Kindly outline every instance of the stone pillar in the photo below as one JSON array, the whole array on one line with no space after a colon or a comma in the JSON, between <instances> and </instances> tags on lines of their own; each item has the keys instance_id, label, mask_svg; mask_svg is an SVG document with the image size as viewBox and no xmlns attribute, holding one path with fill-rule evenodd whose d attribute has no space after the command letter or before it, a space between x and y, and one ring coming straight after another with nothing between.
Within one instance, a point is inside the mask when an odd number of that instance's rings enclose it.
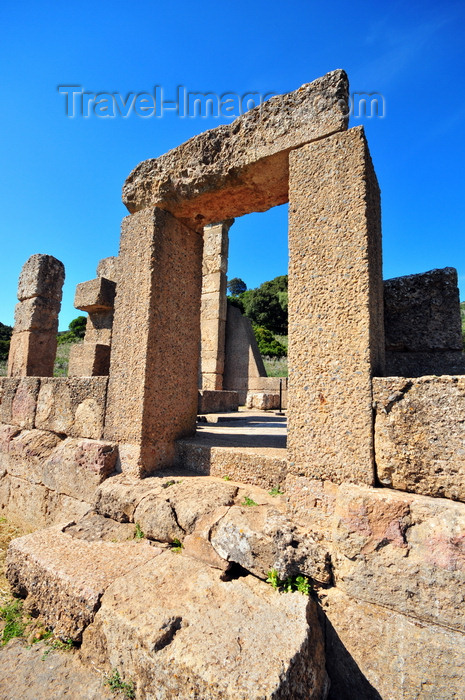
<instances>
[{"instance_id":1,"label":"stone pillar","mask_svg":"<svg viewBox=\"0 0 465 700\"><path fill-rule=\"evenodd\" d=\"M175 439L195 433L197 409L200 330L200 306L202 255L202 236L188 228L163 209L154 208L139 211L123 220L119 261L120 276L116 295L105 431L105 438L118 442L122 470L141 476L173 463Z\"/></svg>"},{"instance_id":2,"label":"stone pillar","mask_svg":"<svg viewBox=\"0 0 465 700\"><path fill-rule=\"evenodd\" d=\"M105 376L109 374L113 313L116 283L103 277L100 277L77 285L74 304L75 308L79 309L88 313L85 337L83 343L75 345L71 348L69 364L68 376Z\"/></svg>"},{"instance_id":3,"label":"stone pillar","mask_svg":"<svg viewBox=\"0 0 465 700\"><path fill-rule=\"evenodd\" d=\"M288 460L291 474L335 481L374 484L372 394L371 377L383 374L384 356L383 302L380 209L380 192L362 128L357 127L296 149L290 154L289 219L289 409Z\"/></svg>"},{"instance_id":4,"label":"stone pillar","mask_svg":"<svg viewBox=\"0 0 465 700\"><path fill-rule=\"evenodd\" d=\"M53 256L38 254L31 256L22 268L18 286L18 303L15 309L15 322L11 341L8 364L8 377L34 376L52 376L57 346L58 316L60 309L65 272L63 264Z\"/></svg>"},{"instance_id":5,"label":"stone pillar","mask_svg":"<svg viewBox=\"0 0 465 700\"><path fill-rule=\"evenodd\" d=\"M205 390L222 390L225 353L225 335L227 308L226 290L227 280L226 276L228 260L228 233L234 219L223 222L209 225L204 228L204 245L202 271L201 320L200 387Z\"/></svg>"}]
</instances>

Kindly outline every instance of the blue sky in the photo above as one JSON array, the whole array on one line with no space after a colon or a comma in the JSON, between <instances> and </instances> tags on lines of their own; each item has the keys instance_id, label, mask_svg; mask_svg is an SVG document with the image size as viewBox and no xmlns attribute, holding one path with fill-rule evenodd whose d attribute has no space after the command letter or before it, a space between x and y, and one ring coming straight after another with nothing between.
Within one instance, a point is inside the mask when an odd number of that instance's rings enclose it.
<instances>
[{"instance_id":1,"label":"blue sky","mask_svg":"<svg viewBox=\"0 0 465 700\"><path fill-rule=\"evenodd\" d=\"M381 93L385 100L385 117L352 119L351 125L364 124L382 192L384 274L386 278L449 265L459 269L461 299L465 299L464 125L465 119L465 4L461 2L292 2L260 1L177 3L70 0L63 2L2 1L0 12L1 41L0 126L1 271L0 322L12 324L18 275L25 260L33 253L49 253L63 261L67 272L59 327L63 330L78 313L73 307L75 284L94 277L98 259L118 253L120 219L127 213L121 202L121 187L128 174L141 160L157 156L202 131L230 121L226 118L181 118L172 111L153 118L140 118L133 112L126 118L66 117L65 96L57 91L59 85L78 85L90 93L153 93L155 84L163 87L165 99L174 99L179 84L191 92L280 93L291 91L333 69L344 68L349 75L351 92ZM287 271L287 207L238 219L230 231L230 278L240 276L250 288Z\"/></svg>"}]
</instances>

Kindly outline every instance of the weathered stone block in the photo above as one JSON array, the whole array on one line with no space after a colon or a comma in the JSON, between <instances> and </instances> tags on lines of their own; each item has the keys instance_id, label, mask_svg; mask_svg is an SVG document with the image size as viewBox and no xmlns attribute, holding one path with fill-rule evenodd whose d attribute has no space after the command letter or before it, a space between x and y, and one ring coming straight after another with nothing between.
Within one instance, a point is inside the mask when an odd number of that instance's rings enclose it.
<instances>
[{"instance_id":1,"label":"weathered stone block","mask_svg":"<svg viewBox=\"0 0 465 700\"><path fill-rule=\"evenodd\" d=\"M61 527L52 527L14 540L10 545L7 555L7 577L16 595L28 595L28 608L40 611L46 624L54 628L55 633L64 639L79 640L84 629L93 619L105 589L117 578L155 557L160 551L146 543L115 543L103 541L91 543L64 533Z\"/></svg>"},{"instance_id":2,"label":"weathered stone block","mask_svg":"<svg viewBox=\"0 0 465 700\"><path fill-rule=\"evenodd\" d=\"M42 464L42 483L49 489L75 498L90 503L94 500L97 487L114 471L117 457L117 448L114 444L96 440L86 440L71 438L67 438L59 444Z\"/></svg>"},{"instance_id":3,"label":"weathered stone block","mask_svg":"<svg viewBox=\"0 0 465 700\"><path fill-rule=\"evenodd\" d=\"M8 365L8 377L15 377L32 376L43 377L51 377L53 374L53 370L57 346L57 337L55 331L23 331L19 333L14 332L11 338Z\"/></svg>"},{"instance_id":4,"label":"weathered stone block","mask_svg":"<svg viewBox=\"0 0 465 700\"><path fill-rule=\"evenodd\" d=\"M35 423L37 428L48 430L74 437L85 437L99 440L102 437L105 407L107 381L106 377L88 377L84 378L54 378L42 380L38 398Z\"/></svg>"},{"instance_id":5,"label":"weathered stone block","mask_svg":"<svg viewBox=\"0 0 465 700\"><path fill-rule=\"evenodd\" d=\"M229 700L243 698L250 700L291 700L324 700L327 695L327 680L324 664L323 644L314 601L299 594L278 595L271 587L251 576L227 582L221 580L222 572L204 565L190 558L166 552L126 576L115 581L101 598L101 606L92 624L83 635L82 653L89 661L97 659L110 667L122 667L129 678L137 678L139 694L147 697L158 694L180 698L200 697L204 700Z\"/></svg>"},{"instance_id":6,"label":"weathered stone block","mask_svg":"<svg viewBox=\"0 0 465 700\"><path fill-rule=\"evenodd\" d=\"M30 257L24 265L21 272L18 285L18 299L21 301L39 296L49 299L54 299L61 303L62 292L62 288L65 276L64 265L51 255L35 254Z\"/></svg>"},{"instance_id":7,"label":"weathered stone block","mask_svg":"<svg viewBox=\"0 0 465 700\"><path fill-rule=\"evenodd\" d=\"M115 296L116 283L113 281L104 277L98 277L98 278L78 284L76 288L74 303L75 308L90 313L104 312L113 309Z\"/></svg>"},{"instance_id":8,"label":"weathered stone block","mask_svg":"<svg viewBox=\"0 0 465 700\"><path fill-rule=\"evenodd\" d=\"M233 391L213 390L203 390L199 392L198 412L201 414L208 413L215 413L231 411L238 411L238 393Z\"/></svg>"},{"instance_id":9,"label":"weathered stone block","mask_svg":"<svg viewBox=\"0 0 465 700\"><path fill-rule=\"evenodd\" d=\"M315 478L370 484L374 483L371 376L382 373L384 364L383 301L379 188L362 128L357 127L347 132L334 135L294 151L290 154L289 241L289 418L288 451L291 472Z\"/></svg>"},{"instance_id":10,"label":"weathered stone block","mask_svg":"<svg viewBox=\"0 0 465 700\"><path fill-rule=\"evenodd\" d=\"M118 282L118 272L119 258L116 256L112 256L100 260L97 267L96 271L97 277L103 277L114 282Z\"/></svg>"},{"instance_id":11,"label":"weathered stone block","mask_svg":"<svg viewBox=\"0 0 465 700\"><path fill-rule=\"evenodd\" d=\"M210 542L217 554L227 561L239 564L248 571L261 578L266 579L269 571L274 568L284 580L288 575L304 574L322 583L328 583L331 579L328 554L326 548L321 546L310 537L297 532L295 527L285 516L279 506L243 506L237 505L230 508L213 528L209 534Z\"/></svg>"},{"instance_id":12,"label":"weathered stone block","mask_svg":"<svg viewBox=\"0 0 465 700\"><path fill-rule=\"evenodd\" d=\"M385 337L387 350L401 352L425 352L429 351L462 350L459 291L457 284L457 272L454 268L434 269L425 273L384 280Z\"/></svg>"},{"instance_id":13,"label":"weathered stone block","mask_svg":"<svg viewBox=\"0 0 465 700\"><path fill-rule=\"evenodd\" d=\"M373 397L376 405L375 432L375 454L377 475L382 484L397 489L433 496L440 496L465 501L465 376L424 377L415 379L389 378L374 378L373 383Z\"/></svg>"},{"instance_id":14,"label":"weathered stone block","mask_svg":"<svg viewBox=\"0 0 465 700\"><path fill-rule=\"evenodd\" d=\"M465 695L465 681L463 660L465 656L465 635L444 627L424 623L383 607L354 600L334 588L323 593L321 600L324 617L322 624L324 630L327 668L331 682L329 700L388 700L461 700Z\"/></svg>"},{"instance_id":15,"label":"weathered stone block","mask_svg":"<svg viewBox=\"0 0 465 700\"><path fill-rule=\"evenodd\" d=\"M435 499L382 489L365 489L343 484L338 491L334 523L332 559L334 568L335 585L351 597L409 615L421 621L444 625L450 629L465 632L465 505L441 499Z\"/></svg>"},{"instance_id":16,"label":"weathered stone block","mask_svg":"<svg viewBox=\"0 0 465 700\"><path fill-rule=\"evenodd\" d=\"M68 377L108 376L109 372L110 364L111 349L110 345L88 342L72 345L70 352L68 371Z\"/></svg>"},{"instance_id":17,"label":"weathered stone block","mask_svg":"<svg viewBox=\"0 0 465 700\"><path fill-rule=\"evenodd\" d=\"M38 483L33 483L26 479L16 477L8 474L9 485L9 489L7 505L5 512L8 521L27 530L35 530L47 526L48 510L48 491L45 487Z\"/></svg>"},{"instance_id":18,"label":"weathered stone block","mask_svg":"<svg viewBox=\"0 0 465 700\"><path fill-rule=\"evenodd\" d=\"M250 391L247 393L246 404L247 408L251 409L253 408L259 410L269 410L278 409L280 404L280 395L275 393L255 392Z\"/></svg>"},{"instance_id":19,"label":"weathered stone block","mask_svg":"<svg viewBox=\"0 0 465 700\"><path fill-rule=\"evenodd\" d=\"M120 450L122 470L144 476L162 466L173 464L174 442L177 438L194 432L197 412L200 327L200 307L202 240L198 234L184 226L167 212L156 209L140 211L123 222L120 256L121 264L131 270L131 274L122 276L116 297L107 412L105 422L105 438L129 446L129 460L123 446Z\"/></svg>"},{"instance_id":20,"label":"weathered stone block","mask_svg":"<svg viewBox=\"0 0 465 700\"><path fill-rule=\"evenodd\" d=\"M31 330L40 331L52 331L56 333L58 329L58 316L60 309L60 301L41 297L34 297L18 303L15 308L15 315L14 332L18 332Z\"/></svg>"},{"instance_id":21,"label":"weathered stone block","mask_svg":"<svg viewBox=\"0 0 465 700\"><path fill-rule=\"evenodd\" d=\"M8 470L11 475L30 482L43 485L43 470L44 464L62 440L57 434L44 430L23 430L11 438L9 445L9 457Z\"/></svg>"},{"instance_id":22,"label":"weathered stone block","mask_svg":"<svg viewBox=\"0 0 465 700\"><path fill-rule=\"evenodd\" d=\"M130 212L156 206L168 210L179 219L186 219L200 231L204 225L255 211L263 211L288 200L288 156L290 149L347 128L348 116L348 83L346 74L338 69L288 95L274 97L243 115L233 122L194 137L179 147L156 159L144 161L128 177L123 188L123 200Z\"/></svg>"}]
</instances>

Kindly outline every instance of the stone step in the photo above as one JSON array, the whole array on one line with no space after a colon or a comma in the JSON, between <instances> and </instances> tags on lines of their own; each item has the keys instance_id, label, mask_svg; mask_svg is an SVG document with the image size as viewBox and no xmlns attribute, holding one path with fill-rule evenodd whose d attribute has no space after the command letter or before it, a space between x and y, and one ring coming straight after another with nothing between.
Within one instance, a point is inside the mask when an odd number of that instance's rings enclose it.
<instances>
[{"instance_id":1,"label":"stone step","mask_svg":"<svg viewBox=\"0 0 465 700\"><path fill-rule=\"evenodd\" d=\"M287 471L287 454L285 446L273 446L282 441L281 436L262 436L261 442L272 446L244 447L241 443L250 444L251 440L248 436L236 436L234 441L228 436L198 434L193 438L178 440L176 444L176 463L178 467L188 469L201 474L219 477L227 477L244 484L249 484L266 489L270 489L285 482ZM252 438L258 442L259 438ZM230 444L235 441L235 445Z\"/></svg>"},{"instance_id":2,"label":"stone step","mask_svg":"<svg viewBox=\"0 0 465 700\"><path fill-rule=\"evenodd\" d=\"M13 540L9 546L6 562L6 574L14 594L27 598L27 608L31 611L39 611L46 625L54 628L56 634L64 639L80 640L83 630L92 620L100 605L101 597L109 585L127 572L136 570L143 564L160 554L162 550L153 546L146 540L141 542L134 540L135 528L131 525L123 525L109 521L110 525L105 527L104 519L99 516L91 516L85 526L80 528L73 523L68 526L54 526Z\"/></svg>"},{"instance_id":3,"label":"stone step","mask_svg":"<svg viewBox=\"0 0 465 700\"><path fill-rule=\"evenodd\" d=\"M137 698L231 700L325 700L328 690L323 641L314 600L300 593L279 593L263 580L276 544L271 531L289 540L282 503L256 488L246 489L262 503L248 507L234 504L244 494L243 487L207 477L195 477L164 481L165 477L127 483L127 477L119 477L102 484L98 507L128 520L145 513L154 530L168 515L158 507L163 503L174 512L173 524L182 529L187 546L179 552L157 546L145 539L134 539L142 533L130 522L121 523L93 511L77 523L53 527L13 540L7 556L7 575L15 594L27 597L25 608L41 614L45 624L53 628L58 637L82 641L80 655L83 662L109 674L116 669L124 681L135 681ZM224 565L204 561L209 558L186 541L200 537L209 526L215 534L215 543L208 533L203 541ZM240 566L229 570L230 562L247 564L256 575L252 575Z\"/></svg>"}]
</instances>

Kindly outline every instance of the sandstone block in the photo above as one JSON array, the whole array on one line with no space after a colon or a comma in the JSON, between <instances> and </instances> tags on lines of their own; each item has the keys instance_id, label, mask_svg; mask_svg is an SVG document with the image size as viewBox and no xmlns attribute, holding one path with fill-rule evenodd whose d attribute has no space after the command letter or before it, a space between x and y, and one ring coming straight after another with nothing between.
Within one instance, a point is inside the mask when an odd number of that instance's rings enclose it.
<instances>
[{"instance_id":1,"label":"sandstone block","mask_svg":"<svg viewBox=\"0 0 465 700\"><path fill-rule=\"evenodd\" d=\"M54 378L42 380L38 397L35 424L37 428L48 430L74 437L84 437L98 440L102 437L106 396L107 377L86 377L84 378Z\"/></svg>"},{"instance_id":2,"label":"sandstone block","mask_svg":"<svg viewBox=\"0 0 465 700\"><path fill-rule=\"evenodd\" d=\"M121 523L135 522L134 517L135 510L143 499L147 496L154 493L161 494L163 491L161 482L153 483L153 480L149 478L142 481L125 475L120 475L110 478L102 483L96 493L95 500L95 507L98 513Z\"/></svg>"},{"instance_id":3,"label":"sandstone block","mask_svg":"<svg viewBox=\"0 0 465 700\"><path fill-rule=\"evenodd\" d=\"M331 579L328 553L326 548L322 547L307 534L298 531L277 507L269 506L236 506L230 508L212 529L209 535L210 542L217 554L227 561L237 563L258 577L265 579L271 569L277 570L280 578L284 579L291 575L304 574L322 583L328 583Z\"/></svg>"},{"instance_id":4,"label":"sandstone block","mask_svg":"<svg viewBox=\"0 0 465 700\"><path fill-rule=\"evenodd\" d=\"M365 489L345 485L339 488L334 523L332 560L334 568L335 585L352 598L388 608L413 617L425 623L440 624L460 632L465 632L465 505L441 499L435 499L382 489Z\"/></svg>"},{"instance_id":5,"label":"sandstone block","mask_svg":"<svg viewBox=\"0 0 465 700\"><path fill-rule=\"evenodd\" d=\"M461 700L465 695L464 659L465 655L465 635L444 627L424 623L383 607L354 600L334 588L324 592L321 602L324 618L323 625L325 640L327 667L331 682L330 700L377 700L384 698L391 700Z\"/></svg>"},{"instance_id":6,"label":"sandstone block","mask_svg":"<svg viewBox=\"0 0 465 700\"><path fill-rule=\"evenodd\" d=\"M118 268L119 260L118 256L112 256L100 260L97 267L96 271L97 277L103 277L109 280L116 282L118 281Z\"/></svg>"},{"instance_id":7,"label":"sandstone block","mask_svg":"<svg viewBox=\"0 0 465 700\"><path fill-rule=\"evenodd\" d=\"M457 272L454 268L434 269L425 273L384 280L385 337L387 350L402 352L419 352L453 350L462 350L459 292L457 284Z\"/></svg>"},{"instance_id":8,"label":"sandstone block","mask_svg":"<svg viewBox=\"0 0 465 700\"><path fill-rule=\"evenodd\" d=\"M290 372L288 452L291 472L340 484L345 481L370 484L374 482L371 376L382 373L384 365L384 349L382 305L383 297L381 254L380 198L379 188L362 128L357 127L345 133L338 133L290 153L289 240L289 364Z\"/></svg>"},{"instance_id":9,"label":"sandstone block","mask_svg":"<svg viewBox=\"0 0 465 700\"><path fill-rule=\"evenodd\" d=\"M51 255L35 254L30 257L24 265L21 272L18 285L18 299L21 301L39 296L49 299L54 299L58 302L61 302L62 292L62 287L65 276L64 267L62 263Z\"/></svg>"},{"instance_id":10,"label":"sandstone block","mask_svg":"<svg viewBox=\"0 0 465 700\"><path fill-rule=\"evenodd\" d=\"M237 392L232 391L214 390L210 390L204 389L199 392L198 412L201 414L208 413L214 413L228 411L237 411L239 402Z\"/></svg>"},{"instance_id":11,"label":"sandstone block","mask_svg":"<svg viewBox=\"0 0 465 700\"><path fill-rule=\"evenodd\" d=\"M286 202L288 197L288 151L311 141L347 128L348 114L348 83L346 74L338 69L288 95L274 97L243 115L233 122L196 136L180 146L158 158L145 161L137 166L127 179L123 188L123 200L130 212L156 206L168 210L179 219L185 219L200 232L204 225L255 211L264 211L273 206Z\"/></svg>"},{"instance_id":12,"label":"sandstone block","mask_svg":"<svg viewBox=\"0 0 465 700\"><path fill-rule=\"evenodd\" d=\"M72 346L70 350L70 354L68 370L68 377L108 376L109 373L111 349L110 345L90 342L83 342Z\"/></svg>"},{"instance_id":13,"label":"sandstone block","mask_svg":"<svg viewBox=\"0 0 465 700\"><path fill-rule=\"evenodd\" d=\"M47 459L41 464L42 470L42 483L51 490L90 503L94 500L95 489L114 471L117 457L117 448L116 444L95 440L87 440L71 438L67 438L60 442Z\"/></svg>"},{"instance_id":14,"label":"sandstone block","mask_svg":"<svg viewBox=\"0 0 465 700\"><path fill-rule=\"evenodd\" d=\"M20 432L11 439L9 445L9 457L8 470L11 475L38 484L43 484L43 467L44 463L63 440L56 434L48 431L38 430L33 430L24 430Z\"/></svg>"},{"instance_id":15,"label":"sandstone block","mask_svg":"<svg viewBox=\"0 0 465 700\"><path fill-rule=\"evenodd\" d=\"M53 527L13 540L7 554L7 577L15 595L28 596L28 608L40 611L46 624L54 628L55 633L64 639L79 640L85 627L92 621L105 590L115 579L137 568L159 554L161 550L151 547L147 542L115 543L106 541L90 542L63 532L61 527Z\"/></svg>"},{"instance_id":16,"label":"sandstone block","mask_svg":"<svg viewBox=\"0 0 465 700\"><path fill-rule=\"evenodd\" d=\"M324 667L323 646L314 601L298 594L280 595L251 575L232 581L221 581L221 572L184 556L166 552L131 574L119 579L107 589L93 623L84 633L82 655L89 660L97 658L109 667L123 668L128 677L137 679L137 693L143 696L177 697L181 700L197 697L207 700L272 700L324 700L327 695L327 679Z\"/></svg>"},{"instance_id":17,"label":"sandstone block","mask_svg":"<svg viewBox=\"0 0 465 700\"><path fill-rule=\"evenodd\" d=\"M8 362L8 377L22 377L26 376L43 377L51 377L53 374L53 368L56 354L57 344L56 331L37 331L23 331L18 333L14 332L11 338Z\"/></svg>"},{"instance_id":18,"label":"sandstone block","mask_svg":"<svg viewBox=\"0 0 465 700\"><path fill-rule=\"evenodd\" d=\"M119 282L115 305L107 412L105 419L105 438L134 448L129 447L129 462L124 461L128 453L120 447L121 470L138 475L146 475L161 467L172 466L175 440L195 432L197 405L200 328L200 305L202 242L200 235L184 226L168 213L159 209L147 209L127 218L123 223L120 254L121 264L131 270L131 274L123 276Z\"/></svg>"},{"instance_id":19,"label":"sandstone block","mask_svg":"<svg viewBox=\"0 0 465 700\"><path fill-rule=\"evenodd\" d=\"M38 483L34 483L24 478L19 478L9 474L8 477L9 486L8 499L6 502L5 514L9 522L27 530L35 530L45 527L48 521L48 490L42 485Z\"/></svg>"},{"instance_id":20,"label":"sandstone block","mask_svg":"<svg viewBox=\"0 0 465 700\"><path fill-rule=\"evenodd\" d=\"M247 408L261 410L269 410L278 409L280 404L280 395L275 393L255 392L250 391L247 393L246 404Z\"/></svg>"},{"instance_id":21,"label":"sandstone block","mask_svg":"<svg viewBox=\"0 0 465 700\"><path fill-rule=\"evenodd\" d=\"M74 303L75 308L90 313L95 313L104 312L113 309L115 296L116 282L100 276L98 278L78 284L76 288Z\"/></svg>"},{"instance_id":22,"label":"sandstone block","mask_svg":"<svg viewBox=\"0 0 465 700\"><path fill-rule=\"evenodd\" d=\"M423 377L415 379L389 378L374 378L373 383L374 399L376 407L375 430L375 452L377 475L382 484L397 489L433 496L439 496L465 501L465 426L463 418L465 414L465 376L445 377Z\"/></svg>"},{"instance_id":23,"label":"sandstone block","mask_svg":"<svg viewBox=\"0 0 465 700\"><path fill-rule=\"evenodd\" d=\"M0 422L8 424L16 425L21 428L30 429L34 427L35 415L37 399L39 388L39 379L31 377L13 378L3 376L0 380Z\"/></svg>"},{"instance_id":24,"label":"sandstone block","mask_svg":"<svg viewBox=\"0 0 465 700\"><path fill-rule=\"evenodd\" d=\"M60 302L55 299L50 299L42 297L34 297L18 303L15 308L15 316L14 331L17 332L33 330L38 331L52 331L56 333L58 329L58 316L60 308Z\"/></svg>"}]
</instances>

